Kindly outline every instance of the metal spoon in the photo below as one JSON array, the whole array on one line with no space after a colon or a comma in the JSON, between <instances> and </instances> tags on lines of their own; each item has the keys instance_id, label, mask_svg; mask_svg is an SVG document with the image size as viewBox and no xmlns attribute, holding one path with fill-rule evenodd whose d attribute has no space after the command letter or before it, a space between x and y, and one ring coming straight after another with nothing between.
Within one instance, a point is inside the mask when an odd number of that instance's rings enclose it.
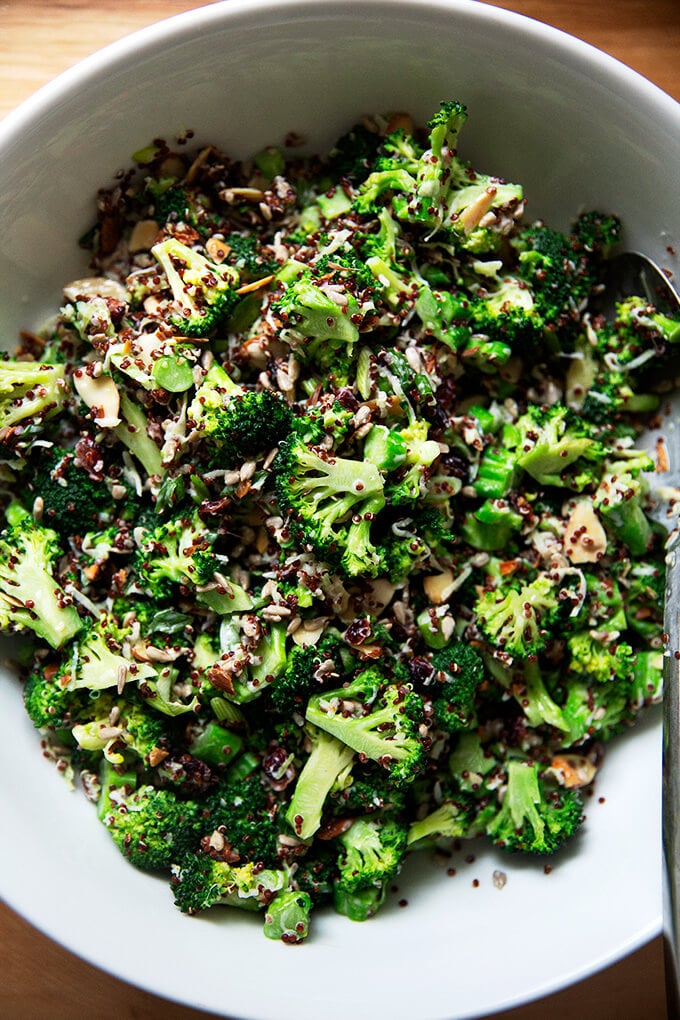
<instances>
[{"instance_id":1,"label":"metal spoon","mask_svg":"<svg viewBox=\"0 0 680 1020\"><path fill-rule=\"evenodd\" d=\"M666 639L664 662L663 723L663 801L662 822L663 844L663 928L667 1006L669 1020L680 1017L680 697L680 526L677 520L668 540L664 624ZM649 257L637 252L625 252L608 262L605 292L609 301L633 295L643 297L662 311L677 313L680 308L680 293L663 272ZM680 428L669 430L665 436L670 464L670 479L680 479Z\"/></svg>"}]
</instances>

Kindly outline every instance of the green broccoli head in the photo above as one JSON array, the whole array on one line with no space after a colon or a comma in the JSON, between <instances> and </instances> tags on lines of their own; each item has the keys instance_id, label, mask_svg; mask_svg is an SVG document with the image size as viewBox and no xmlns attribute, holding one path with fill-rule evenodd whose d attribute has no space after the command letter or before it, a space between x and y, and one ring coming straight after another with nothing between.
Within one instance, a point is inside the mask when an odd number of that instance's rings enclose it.
<instances>
[{"instance_id":1,"label":"green broccoli head","mask_svg":"<svg viewBox=\"0 0 680 1020\"><path fill-rule=\"evenodd\" d=\"M216 536L194 514L189 516L180 515L168 521L158 523L155 527L145 528L140 536L139 548L134 561L135 574L139 587L159 598L171 598L176 585L185 585L193 588L210 584L218 567L218 562L211 550Z\"/></svg>"},{"instance_id":2,"label":"green broccoli head","mask_svg":"<svg viewBox=\"0 0 680 1020\"><path fill-rule=\"evenodd\" d=\"M81 749L90 752L101 752L106 760L118 768L130 761L140 760L147 767L152 767L167 756L172 742L167 718L155 712L139 699L114 697L108 692L103 692L97 699L88 698L84 707L76 714L72 713L72 735Z\"/></svg>"},{"instance_id":3,"label":"green broccoli head","mask_svg":"<svg viewBox=\"0 0 680 1020\"><path fill-rule=\"evenodd\" d=\"M592 476L590 483L591 487L599 481L599 467L605 455L605 450L594 436L592 427L563 405L555 404L544 408L532 404L518 420L519 440L517 446L517 464L542 485L584 488L583 478L565 470L582 459L588 463L585 473Z\"/></svg>"},{"instance_id":4,"label":"green broccoli head","mask_svg":"<svg viewBox=\"0 0 680 1020\"><path fill-rule=\"evenodd\" d=\"M406 824L388 816L384 817L364 817L355 819L350 827L338 837L341 847L338 863L338 874L334 889L334 906L337 911L356 921L363 921L375 914L384 901L388 884L399 873L406 850L408 830Z\"/></svg>"},{"instance_id":5,"label":"green broccoli head","mask_svg":"<svg viewBox=\"0 0 680 1020\"><path fill-rule=\"evenodd\" d=\"M434 719L438 726L449 733L469 728L475 724L475 695L485 676L483 660L475 649L463 641L456 641L447 647L437 651L432 655L431 662L437 680L442 686L437 688L437 693L433 700Z\"/></svg>"},{"instance_id":6,"label":"green broccoli head","mask_svg":"<svg viewBox=\"0 0 680 1020\"><path fill-rule=\"evenodd\" d=\"M40 525L17 503L12 503L6 512L7 526L0 533L0 624L5 631L14 632L31 631L57 649L69 641L81 630L83 624L72 598L58 583L54 575L61 552L55 531Z\"/></svg>"},{"instance_id":7,"label":"green broccoli head","mask_svg":"<svg viewBox=\"0 0 680 1020\"><path fill-rule=\"evenodd\" d=\"M318 643L304 646L295 646L288 657L285 670L270 687L270 698L272 706L276 712L285 717L294 712L303 711L309 697L322 688L334 684L345 672L344 658L348 652L347 646L335 632L323 636ZM323 672L318 668L324 663Z\"/></svg>"},{"instance_id":8,"label":"green broccoli head","mask_svg":"<svg viewBox=\"0 0 680 1020\"><path fill-rule=\"evenodd\" d=\"M423 715L423 702L407 683L386 683L375 668L368 668L360 673L353 681L344 687L312 696L307 704L306 717L309 722L331 734L356 752L363 761L366 757L386 768L392 781L398 786L404 786L414 781L425 765L425 750L420 731Z\"/></svg>"},{"instance_id":9,"label":"green broccoli head","mask_svg":"<svg viewBox=\"0 0 680 1020\"><path fill-rule=\"evenodd\" d=\"M165 272L176 310L168 316L170 321L184 336L203 337L211 333L228 314L239 300L235 287L239 278L238 273L232 266L212 262L198 250L189 247L172 236L152 247L151 253Z\"/></svg>"},{"instance_id":10,"label":"green broccoli head","mask_svg":"<svg viewBox=\"0 0 680 1020\"><path fill-rule=\"evenodd\" d=\"M600 639L595 639L591 631L578 631L568 637L567 642L570 655L569 669L574 674L583 676L599 683L606 683L611 680L624 680L632 676L635 660L635 653L631 645L624 641L616 641L608 645Z\"/></svg>"},{"instance_id":11,"label":"green broccoli head","mask_svg":"<svg viewBox=\"0 0 680 1020\"><path fill-rule=\"evenodd\" d=\"M359 307L355 298L347 291L343 292L336 301L324 287L323 282L314 279L309 271L304 270L298 277L289 282L280 299L274 303L271 310L281 321L280 338L290 344L303 361L333 370L335 358L350 355L359 337L359 331L354 319L359 313Z\"/></svg>"},{"instance_id":12,"label":"green broccoli head","mask_svg":"<svg viewBox=\"0 0 680 1020\"><path fill-rule=\"evenodd\" d=\"M228 847L231 861L242 866L249 862L274 868L278 861L278 831L274 801L263 786L259 771L254 771L243 778L236 780L225 779L208 795L203 808L202 835L209 835L214 831L219 831Z\"/></svg>"},{"instance_id":13,"label":"green broccoli head","mask_svg":"<svg viewBox=\"0 0 680 1020\"><path fill-rule=\"evenodd\" d=\"M51 727L58 728L68 725L73 718L78 718L89 700L81 691L74 691L70 686L71 675L67 666L60 668L50 663L36 666L29 675L24 685L23 693L25 709L30 719L37 728Z\"/></svg>"},{"instance_id":14,"label":"green broccoli head","mask_svg":"<svg viewBox=\"0 0 680 1020\"><path fill-rule=\"evenodd\" d=\"M439 231L456 246L475 254L494 252L500 247L503 221L521 208L523 193L521 187L478 172L460 158L458 151L459 134L467 119L467 110L461 103L448 101L440 103L440 108L428 123L429 148L419 157L415 187L400 189L406 196L398 195L393 203L399 218L422 225L429 230L429 237Z\"/></svg>"},{"instance_id":15,"label":"green broccoli head","mask_svg":"<svg viewBox=\"0 0 680 1020\"><path fill-rule=\"evenodd\" d=\"M71 391L66 379L64 366L56 364L43 364L15 359L4 353L0 361L0 442L9 449L23 448L33 437L41 433L45 422L63 412L71 399Z\"/></svg>"},{"instance_id":16,"label":"green broccoli head","mask_svg":"<svg viewBox=\"0 0 680 1020\"><path fill-rule=\"evenodd\" d=\"M590 295L597 281L596 261L592 252L580 238L559 232L540 223L523 229L513 242L519 256L519 272L530 288L537 310L549 327L560 331L564 340L578 323L581 305Z\"/></svg>"},{"instance_id":17,"label":"green broccoli head","mask_svg":"<svg viewBox=\"0 0 680 1020\"><path fill-rule=\"evenodd\" d=\"M74 535L82 536L90 532L100 530L125 509L125 501L114 501L104 479L95 480L77 460L75 452L54 445L49 451L43 451L30 487L33 494L42 500L42 520L65 540Z\"/></svg>"},{"instance_id":18,"label":"green broccoli head","mask_svg":"<svg viewBox=\"0 0 680 1020\"><path fill-rule=\"evenodd\" d=\"M552 629L560 617L560 585L543 571L532 581L525 583L511 580L497 588L483 592L476 602L475 610L480 629L490 642L511 655L521 657L535 654L542 649L550 638Z\"/></svg>"},{"instance_id":19,"label":"green broccoli head","mask_svg":"<svg viewBox=\"0 0 680 1020\"><path fill-rule=\"evenodd\" d=\"M282 869L264 869L250 862L244 865L234 865L203 853L185 855L172 869L172 887L175 897L175 903L182 912L192 915L215 906L230 906L252 911L268 908L277 894L285 890L288 885L288 874Z\"/></svg>"},{"instance_id":20,"label":"green broccoli head","mask_svg":"<svg viewBox=\"0 0 680 1020\"><path fill-rule=\"evenodd\" d=\"M487 826L487 832L494 842L508 851L545 855L554 853L568 840L574 836L583 821L583 802L577 790L560 788L550 791L539 775L537 765L528 762L510 761L507 768L507 785L500 809Z\"/></svg>"},{"instance_id":21,"label":"green broccoli head","mask_svg":"<svg viewBox=\"0 0 680 1020\"><path fill-rule=\"evenodd\" d=\"M153 871L165 871L197 845L202 829L202 812L198 802L180 800L170 789L160 789L148 784L132 790L128 785L118 785L118 778L113 774L103 780L100 802L100 817L122 854L138 868Z\"/></svg>"},{"instance_id":22,"label":"green broccoli head","mask_svg":"<svg viewBox=\"0 0 680 1020\"><path fill-rule=\"evenodd\" d=\"M215 445L215 461L221 465L228 466L252 459L273 448L289 434L292 422L292 414L288 404L271 390L252 391L233 396L225 401L223 408L215 412L209 432L210 441Z\"/></svg>"},{"instance_id":23,"label":"green broccoli head","mask_svg":"<svg viewBox=\"0 0 680 1020\"><path fill-rule=\"evenodd\" d=\"M376 576L380 560L371 539L371 523L385 505L382 476L372 463L337 457L321 449L309 446L295 433L282 442L273 465L278 503L282 511L289 518L291 531L299 542L307 544L321 556L338 565L350 576Z\"/></svg>"}]
</instances>

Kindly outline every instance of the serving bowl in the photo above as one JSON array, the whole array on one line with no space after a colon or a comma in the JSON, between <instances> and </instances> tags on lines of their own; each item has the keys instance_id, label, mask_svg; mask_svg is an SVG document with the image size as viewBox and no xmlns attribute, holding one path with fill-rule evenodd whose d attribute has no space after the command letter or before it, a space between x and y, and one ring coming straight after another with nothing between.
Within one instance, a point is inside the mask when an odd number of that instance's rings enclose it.
<instances>
[{"instance_id":1,"label":"serving bowl","mask_svg":"<svg viewBox=\"0 0 680 1020\"><path fill-rule=\"evenodd\" d=\"M423 122L443 99L461 99L471 115L461 140L462 154L479 168L524 184L529 214L564 229L581 209L599 208L624 217L625 241L676 271L680 237L676 182L680 154L680 106L648 82L600 52L541 24L471 0L309 0L230 0L161 22L103 50L40 91L0 124L0 328L7 348L22 328L37 328L60 301L63 283L86 273L86 257L76 241L92 223L95 191L129 163L131 154L158 136L173 139L191 129L195 144L211 141L238 158L297 134L308 151L323 151L362 114L404 109ZM409 861L390 900L377 918L360 926L330 913L315 918L315 936L297 950L265 941L251 918L229 910L191 920L175 911L165 882L136 871L122 859L82 796L71 794L40 752L39 736L24 716L19 687L9 674L0 687L0 706L11 740L0 741L0 774L12 778L0 787L0 890L11 906L66 947L117 976L169 998L245 1020L373 1018L440 1020L478 1016L544 995L620 958L661 930L660 827L661 750L659 713L651 710L635 730L614 742L605 762L582 834L545 875L543 866L473 845L445 862L426 855Z\"/></svg>"}]
</instances>

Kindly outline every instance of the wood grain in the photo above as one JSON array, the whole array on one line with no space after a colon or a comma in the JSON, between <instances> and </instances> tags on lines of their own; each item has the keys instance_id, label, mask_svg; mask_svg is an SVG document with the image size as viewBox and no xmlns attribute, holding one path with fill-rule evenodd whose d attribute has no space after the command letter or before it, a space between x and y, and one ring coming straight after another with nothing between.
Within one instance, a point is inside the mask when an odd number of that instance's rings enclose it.
<instances>
[{"instance_id":1,"label":"wood grain","mask_svg":"<svg viewBox=\"0 0 680 1020\"><path fill-rule=\"evenodd\" d=\"M84 963L27 924L11 910L0 903L0 1016L6 1020L76 1020L90 1017L109 1020L210 1020L209 1015L156 997L132 987ZM178 0L117 0L116 4L83 0L10 0L0 4L0 118L52 78L92 52L130 32L163 18L199 5ZM497 2L495 6L517 11L570 33L611 54L652 81L680 101L680 2L676 0L619 0L614 4L580 0L517 0L513 3ZM621 962L583 982L538 1002L496 1016L496 1020L593 1020L664 1020L666 1014L663 987L662 939L657 938ZM556 917L554 930L546 934L560 953L560 923Z\"/></svg>"}]
</instances>

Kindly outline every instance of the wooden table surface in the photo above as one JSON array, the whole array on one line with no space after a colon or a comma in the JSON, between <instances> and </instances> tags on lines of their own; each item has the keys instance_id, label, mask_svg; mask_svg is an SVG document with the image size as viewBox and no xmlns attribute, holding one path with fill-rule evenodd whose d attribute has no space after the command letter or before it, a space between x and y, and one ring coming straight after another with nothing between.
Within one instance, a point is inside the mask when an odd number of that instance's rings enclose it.
<instances>
[{"instance_id":1,"label":"wooden table surface","mask_svg":"<svg viewBox=\"0 0 680 1020\"><path fill-rule=\"evenodd\" d=\"M207 1020L207 1014L144 993L91 967L45 937L0 902L0 1017L4 1020L90 1020ZM8 0L0 1L0 118L50 79L96 49L156 20L200 5L182 0L118 0L114 3L91 0ZM495 4L530 16L578 36L628 64L680 101L680 0L617 0L613 4L588 0L517 0ZM545 999L497 1016L498 1020L658 1020L666 1018L661 939L656 938L626 959L587 980ZM559 953L559 921L552 934Z\"/></svg>"}]
</instances>

